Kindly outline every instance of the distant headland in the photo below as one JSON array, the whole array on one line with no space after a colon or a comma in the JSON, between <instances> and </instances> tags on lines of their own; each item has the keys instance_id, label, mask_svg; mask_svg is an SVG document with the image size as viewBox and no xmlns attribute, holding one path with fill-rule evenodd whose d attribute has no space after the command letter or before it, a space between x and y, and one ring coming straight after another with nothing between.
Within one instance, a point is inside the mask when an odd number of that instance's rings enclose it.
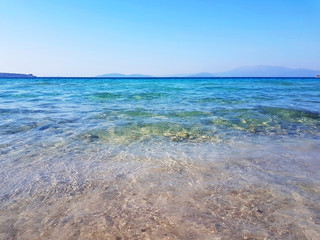
<instances>
[{"instance_id":1,"label":"distant headland","mask_svg":"<svg viewBox=\"0 0 320 240\"><path fill-rule=\"evenodd\" d=\"M33 78L37 77L32 74L26 74L10 73L0 73L0 78Z\"/></svg>"}]
</instances>

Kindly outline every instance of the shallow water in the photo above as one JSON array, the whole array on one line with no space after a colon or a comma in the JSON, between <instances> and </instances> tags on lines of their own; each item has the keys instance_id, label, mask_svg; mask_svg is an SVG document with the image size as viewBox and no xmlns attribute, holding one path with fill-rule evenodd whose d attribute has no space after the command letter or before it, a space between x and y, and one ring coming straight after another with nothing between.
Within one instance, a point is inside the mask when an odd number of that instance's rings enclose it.
<instances>
[{"instance_id":1,"label":"shallow water","mask_svg":"<svg viewBox=\"0 0 320 240\"><path fill-rule=\"evenodd\" d=\"M0 79L0 239L266 239L320 239L320 82L316 79Z\"/></svg>"}]
</instances>

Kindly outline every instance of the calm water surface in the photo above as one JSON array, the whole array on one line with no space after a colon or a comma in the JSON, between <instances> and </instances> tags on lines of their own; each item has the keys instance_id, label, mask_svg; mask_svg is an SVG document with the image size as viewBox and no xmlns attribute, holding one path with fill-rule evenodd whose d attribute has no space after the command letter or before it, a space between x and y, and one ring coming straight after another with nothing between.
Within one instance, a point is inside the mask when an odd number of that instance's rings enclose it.
<instances>
[{"instance_id":1,"label":"calm water surface","mask_svg":"<svg viewBox=\"0 0 320 240\"><path fill-rule=\"evenodd\" d=\"M316 79L41 79L0 79L0 239L222 239L320 239L320 81Z\"/></svg>"}]
</instances>

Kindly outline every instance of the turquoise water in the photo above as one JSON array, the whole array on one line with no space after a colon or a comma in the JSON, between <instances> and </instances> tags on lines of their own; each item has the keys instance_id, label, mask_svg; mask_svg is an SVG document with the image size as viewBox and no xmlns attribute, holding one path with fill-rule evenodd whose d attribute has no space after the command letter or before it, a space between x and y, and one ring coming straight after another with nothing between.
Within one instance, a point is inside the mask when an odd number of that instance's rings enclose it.
<instances>
[{"instance_id":1,"label":"turquoise water","mask_svg":"<svg viewBox=\"0 0 320 240\"><path fill-rule=\"evenodd\" d=\"M0 79L0 216L0 239L316 239L320 238L320 117L320 81L316 79L257 79L253 78L217 79L94 79L36 78L32 79Z\"/></svg>"}]
</instances>

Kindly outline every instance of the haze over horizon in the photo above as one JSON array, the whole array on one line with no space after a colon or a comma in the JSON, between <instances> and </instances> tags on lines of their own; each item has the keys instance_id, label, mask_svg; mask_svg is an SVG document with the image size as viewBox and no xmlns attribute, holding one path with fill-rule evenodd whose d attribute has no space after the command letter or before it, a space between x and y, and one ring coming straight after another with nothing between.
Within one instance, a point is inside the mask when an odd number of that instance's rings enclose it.
<instances>
[{"instance_id":1,"label":"haze over horizon","mask_svg":"<svg viewBox=\"0 0 320 240\"><path fill-rule=\"evenodd\" d=\"M168 75L147 75L139 73L124 74L122 73L108 73L95 76L96 77L314 77L320 74L320 70L302 69L301 68L297 69L293 69L280 66L267 66L260 65L256 66L245 66L239 67L222 72L213 72L215 73L210 72L190 73L179 73Z\"/></svg>"},{"instance_id":2,"label":"haze over horizon","mask_svg":"<svg viewBox=\"0 0 320 240\"><path fill-rule=\"evenodd\" d=\"M294 1L255 1L249 0L240 2L235 0L225 1L127 1L95 1L94 3L85 1L59 1L49 2L32 0L27 2L16 0L12 1L0 0L1 17L0 24L2 35L0 39L0 72L31 73L37 76L94 76L114 72L126 74L143 74L156 76L173 75L178 73L191 74L205 72L213 73L227 71L242 66L269 65L316 70L320 70L320 31L318 25L320 21L320 2L315 0Z\"/></svg>"}]
</instances>

